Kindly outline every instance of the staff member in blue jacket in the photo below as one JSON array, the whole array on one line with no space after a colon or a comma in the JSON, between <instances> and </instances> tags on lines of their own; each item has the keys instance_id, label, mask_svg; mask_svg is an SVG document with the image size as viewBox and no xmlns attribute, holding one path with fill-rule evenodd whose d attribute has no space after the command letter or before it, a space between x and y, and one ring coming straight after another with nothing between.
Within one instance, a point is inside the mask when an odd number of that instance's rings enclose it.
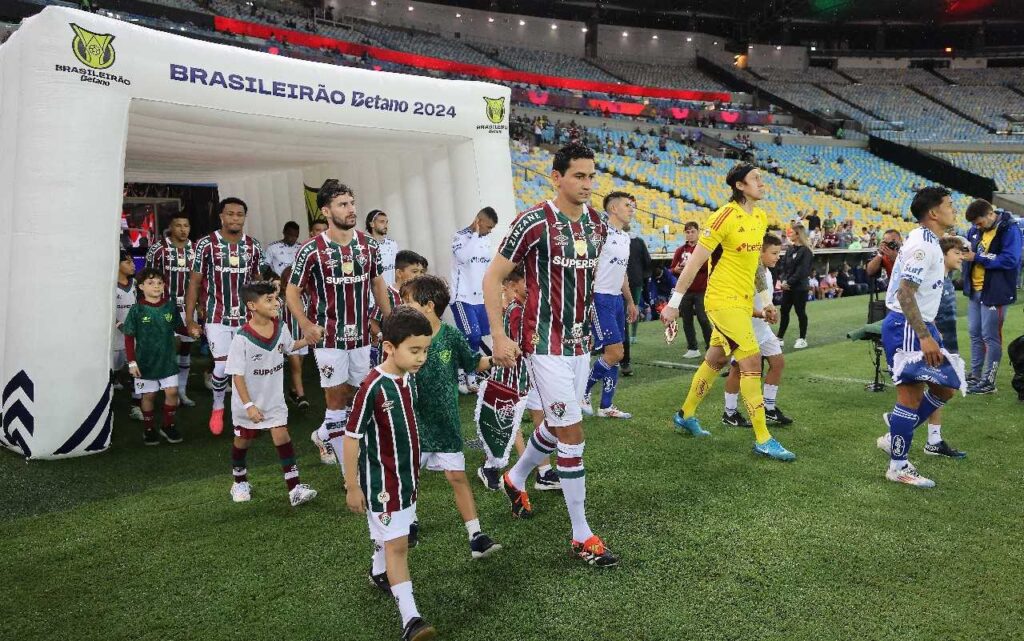
<instances>
[{"instance_id":1,"label":"staff member in blue jacket","mask_svg":"<svg viewBox=\"0 0 1024 641\"><path fill-rule=\"evenodd\" d=\"M968 394L988 394L996 391L995 384L996 373L1002 354L1002 328L1006 306L1016 301L1021 261L1022 234L1009 213L995 210L989 201L978 199L971 203L966 210L966 220L972 224L967 236L972 252L965 255L963 293L969 298L968 321L971 346L971 370L968 376Z\"/></svg>"}]
</instances>

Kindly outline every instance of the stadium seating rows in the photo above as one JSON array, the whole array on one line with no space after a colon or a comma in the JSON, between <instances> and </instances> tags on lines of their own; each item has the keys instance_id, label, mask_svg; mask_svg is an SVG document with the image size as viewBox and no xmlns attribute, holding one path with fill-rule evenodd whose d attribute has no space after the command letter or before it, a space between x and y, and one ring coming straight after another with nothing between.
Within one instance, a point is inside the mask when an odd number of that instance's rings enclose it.
<instances>
[{"instance_id":1,"label":"stadium seating rows","mask_svg":"<svg viewBox=\"0 0 1024 641\"><path fill-rule=\"evenodd\" d=\"M1024 193L1024 154L956 152L933 152L933 154L957 166L980 175L993 178L1001 192Z\"/></svg>"},{"instance_id":2,"label":"stadium seating rows","mask_svg":"<svg viewBox=\"0 0 1024 641\"><path fill-rule=\"evenodd\" d=\"M698 70L695 66L669 65L657 65L639 62L628 61L599 60L599 63L604 69L630 83L648 86L657 86L706 91L729 91L726 87Z\"/></svg>"}]
</instances>

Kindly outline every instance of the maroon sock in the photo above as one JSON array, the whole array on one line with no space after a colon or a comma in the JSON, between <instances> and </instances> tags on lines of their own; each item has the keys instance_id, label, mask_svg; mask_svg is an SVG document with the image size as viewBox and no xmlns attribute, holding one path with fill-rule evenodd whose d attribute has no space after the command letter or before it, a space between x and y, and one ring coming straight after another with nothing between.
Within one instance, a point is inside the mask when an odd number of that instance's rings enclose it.
<instances>
[{"instance_id":1,"label":"maroon sock","mask_svg":"<svg viewBox=\"0 0 1024 641\"><path fill-rule=\"evenodd\" d=\"M292 443L290 442L275 446L279 456L286 485L289 492L300 483L299 474L295 459L294 449Z\"/></svg>"},{"instance_id":2,"label":"maroon sock","mask_svg":"<svg viewBox=\"0 0 1024 641\"><path fill-rule=\"evenodd\" d=\"M155 412L151 410L147 411L143 410L143 427L146 432L152 431L154 428L154 418Z\"/></svg>"},{"instance_id":3,"label":"maroon sock","mask_svg":"<svg viewBox=\"0 0 1024 641\"><path fill-rule=\"evenodd\" d=\"M177 405L169 405L165 404L163 407L163 426L165 429L174 426Z\"/></svg>"},{"instance_id":4,"label":"maroon sock","mask_svg":"<svg viewBox=\"0 0 1024 641\"><path fill-rule=\"evenodd\" d=\"M237 447L232 445L231 453L232 469L233 476L236 483L247 482L247 477L246 460L247 449Z\"/></svg>"}]
</instances>

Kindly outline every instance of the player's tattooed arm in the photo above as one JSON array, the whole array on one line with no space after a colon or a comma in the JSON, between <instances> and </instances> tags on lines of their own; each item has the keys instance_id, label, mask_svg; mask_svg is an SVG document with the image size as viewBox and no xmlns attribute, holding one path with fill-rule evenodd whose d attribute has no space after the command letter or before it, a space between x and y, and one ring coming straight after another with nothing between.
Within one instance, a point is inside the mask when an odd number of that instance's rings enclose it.
<instances>
[{"instance_id":1,"label":"player's tattooed arm","mask_svg":"<svg viewBox=\"0 0 1024 641\"><path fill-rule=\"evenodd\" d=\"M897 299L900 304L900 308L908 323L920 339L931 337L920 311L916 299L916 295L919 285L906 279L902 279L897 294Z\"/></svg>"},{"instance_id":2,"label":"player's tattooed arm","mask_svg":"<svg viewBox=\"0 0 1024 641\"><path fill-rule=\"evenodd\" d=\"M765 273L767 268L763 265L759 264L755 274L755 293L758 293L767 289L768 287Z\"/></svg>"}]
</instances>

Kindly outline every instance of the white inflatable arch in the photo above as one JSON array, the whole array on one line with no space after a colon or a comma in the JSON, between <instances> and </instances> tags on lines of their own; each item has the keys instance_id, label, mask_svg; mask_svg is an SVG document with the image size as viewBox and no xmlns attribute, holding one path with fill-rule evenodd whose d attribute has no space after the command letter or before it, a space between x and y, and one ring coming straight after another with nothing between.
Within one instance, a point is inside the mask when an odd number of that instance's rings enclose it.
<instances>
[{"instance_id":1,"label":"white inflatable arch","mask_svg":"<svg viewBox=\"0 0 1024 641\"><path fill-rule=\"evenodd\" d=\"M247 232L266 243L278 238L284 221L295 220L306 226L303 184L318 185L329 176L353 186L361 212L377 207L391 213L391 233L400 245L426 255L434 273L448 274L451 235L485 205L495 206L501 217L500 235L514 213L508 134L509 89L487 83L451 81L369 71L308 62L188 39L79 11L50 6L24 24L0 49L0 384L3 411L0 444L29 458L47 459L96 453L108 448L112 426L108 368L123 182L217 183L221 196L238 196L249 204Z\"/></svg>"}]
</instances>

